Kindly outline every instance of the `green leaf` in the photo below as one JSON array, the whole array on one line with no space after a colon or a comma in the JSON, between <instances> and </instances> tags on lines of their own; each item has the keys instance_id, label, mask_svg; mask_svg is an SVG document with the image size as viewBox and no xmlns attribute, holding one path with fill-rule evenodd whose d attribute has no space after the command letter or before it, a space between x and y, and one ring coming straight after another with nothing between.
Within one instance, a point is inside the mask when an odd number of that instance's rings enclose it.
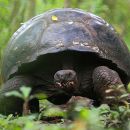
<instances>
[{"instance_id":1,"label":"green leaf","mask_svg":"<svg viewBox=\"0 0 130 130\"><path fill-rule=\"evenodd\" d=\"M127 87L128 92L130 93L130 82Z\"/></svg>"},{"instance_id":2,"label":"green leaf","mask_svg":"<svg viewBox=\"0 0 130 130\"><path fill-rule=\"evenodd\" d=\"M8 115L8 116L6 120L8 121L12 119L14 117L13 114L12 114Z\"/></svg>"},{"instance_id":3,"label":"green leaf","mask_svg":"<svg viewBox=\"0 0 130 130\"><path fill-rule=\"evenodd\" d=\"M48 97L43 93L37 93L32 96L35 97L39 99L46 99Z\"/></svg>"},{"instance_id":4,"label":"green leaf","mask_svg":"<svg viewBox=\"0 0 130 130\"><path fill-rule=\"evenodd\" d=\"M18 97L23 99L23 98L22 94L17 91L13 91L5 93L5 96L9 96L7 97L12 96Z\"/></svg>"},{"instance_id":5,"label":"green leaf","mask_svg":"<svg viewBox=\"0 0 130 130\"><path fill-rule=\"evenodd\" d=\"M31 92L31 88L30 87L22 86L20 89L20 90L22 93L24 99L27 99L29 96Z\"/></svg>"},{"instance_id":6,"label":"green leaf","mask_svg":"<svg viewBox=\"0 0 130 130\"><path fill-rule=\"evenodd\" d=\"M121 94L120 99L128 97L130 94L127 93L122 95Z\"/></svg>"},{"instance_id":7,"label":"green leaf","mask_svg":"<svg viewBox=\"0 0 130 130\"><path fill-rule=\"evenodd\" d=\"M62 116L64 117L65 116L65 112L61 109L57 107L52 107L54 108L49 108L43 112L42 116L49 117Z\"/></svg>"}]
</instances>

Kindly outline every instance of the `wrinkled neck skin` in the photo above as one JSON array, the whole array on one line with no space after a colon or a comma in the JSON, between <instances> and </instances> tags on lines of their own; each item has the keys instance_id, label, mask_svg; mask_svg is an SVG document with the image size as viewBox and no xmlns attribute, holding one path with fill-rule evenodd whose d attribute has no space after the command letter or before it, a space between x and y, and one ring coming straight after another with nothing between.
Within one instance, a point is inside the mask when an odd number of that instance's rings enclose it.
<instances>
[{"instance_id":1,"label":"wrinkled neck skin","mask_svg":"<svg viewBox=\"0 0 130 130\"><path fill-rule=\"evenodd\" d=\"M73 87L75 88L73 92L71 93L74 95L78 95L78 96L82 95L86 96L84 95L90 95L91 98L90 92L91 94L93 84L92 83L92 74L94 67L95 69L96 64L90 63L90 64L85 61L84 60L82 64L79 64L82 62L80 62L77 64L75 64L75 61L73 57L71 57L67 56L69 57L64 57L64 59L62 61L62 69L65 70L72 70L76 72L77 80L77 84Z\"/></svg>"},{"instance_id":2,"label":"wrinkled neck skin","mask_svg":"<svg viewBox=\"0 0 130 130\"><path fill-rule=\"evenodd\" d=\"M75 70L74 65L74 57L72 56L64 56L64 58L62 60L62 70L67 70L65 71L70 70L72 70L76 73L75 84L74 84L72 89L71 92L71 93L75 94L74 93L80 92L78 90L79 84L78 77L77 79L78 75Z\"/></svg>"},{"instance_id":3,"label":"wrinkled neck skin","mask_svg":"<svg viewBox=\"0 0 130 130\"><path fill-rule=\"evenodd\" d=\"M71 56L64 56L64 58L62 60L62 70L74 70L74 64L73 66L74 62L73 57Z\"/></svg>"}]
</instances>

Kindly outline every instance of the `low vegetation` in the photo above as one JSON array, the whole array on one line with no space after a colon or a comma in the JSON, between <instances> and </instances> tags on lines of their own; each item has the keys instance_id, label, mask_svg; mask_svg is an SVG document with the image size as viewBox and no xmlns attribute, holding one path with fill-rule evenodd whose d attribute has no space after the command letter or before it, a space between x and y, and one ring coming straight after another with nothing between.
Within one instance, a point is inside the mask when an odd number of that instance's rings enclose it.
<instances>
[{"instance_id":1,"label":"low vegetation","mask_svg":"<svg viewBox=\"0 0 130 130\"><path fill-rule=\"evenodd\" d=\"M16 96L24 100L23 109L23 116L14 116L11 114L7 116L0 114L0 130L130 130L130 107L129 103L124 100L124 97L129 97L129 95L123 95L120 97L115 97L117 102L122 101L124 106L116 105L112 110L107 104L103 104L97 108L93 106L91 101L85 98L80 97L77 101L77 97L73 97L66 105L55 106L57 105L52 104L45 99L40 101L40 112L33 114L29 112L28 105L28 101L36 96L42 96L43 99L47 96L43 95L37 95L29 96L31 89L24 86L21 88L20 92L15 91L13 92L7 93L7 96ZM122 36L130 49L130 21L129 23L130 15L129 11L130 7L130 0L70 0L0 0L0 67L1 65L1 57L3 50L6 46L13 33L25 22L29 19L36 15L40 14L50 9L67 7L70 8L79 8L93 13L103 18L107 21L114 26L118 33ZM2 83L1 74L0 75L0 84ZM112 96L107 98L113 98ZM1 66L0 69L1 72Z\"/></svg>"},{"instance_id":2,"label":"low vegetation","mask_svg":"<svg viewBox=\"0 0 130 130\"><path fill-rule=\"evenodd\" d=\"M28 112L26 108L28 100L40 95L36 95L30 96L30 88L23 86L20 91L20 92L15 91L5 94L8 96L18 96L16 97L21 98L24 100L23 109L23 116L14 116L11 114L7 116L1 115L0 116L0 130L53 130L95 130L129 130L130 128L130 111L129 104L121 106L116 106L111 110L109 106L107 104L103 104L99 107L97 107L97 108L92 105L92 101L86 98L80 97L72 97L68 103L64 105L55 105L49 102L45 99L40 101L40 112L38 113L32 114ZM44 96L46 95L41 95Z\"/></svg>"}]
</instances>

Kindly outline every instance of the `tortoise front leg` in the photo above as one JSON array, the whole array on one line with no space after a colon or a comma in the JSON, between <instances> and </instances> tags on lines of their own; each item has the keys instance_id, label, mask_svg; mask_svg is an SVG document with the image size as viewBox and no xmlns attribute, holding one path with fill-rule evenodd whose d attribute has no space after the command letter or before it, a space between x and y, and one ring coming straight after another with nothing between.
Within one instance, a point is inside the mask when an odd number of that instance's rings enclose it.
<instances>
[{"instance_id":1,"label":"tortoise front leg","mask_svg":"<svg viewBox=\"0 0 130 130\"><path fill-rule=\"evenodd\" d=\"M94 91L97 96L99 102L102 103L106 103L110 105L113 105L118 103L117 99L115 98L120 96L121 96L121 95L126 93L126 90L124 86L123 87L119 87L120 85L124 85L123 84L117 72L105 66L100 66L96 68L94 69L96 70L94 70L92 78L93 78L94 90ZM118 87L119 89L116 88ZM111 96L111 100L110 98Z\"/></svg>"},{"instance_id":2,"label":"tortoise front leg","mask_svg":"<svg viewBox=\"0 0 130 130\"><path fill-rule=\"evenodd\" d=\"M23 104L23 100L17 97L12 96L10 97L5 96L5 93L15 90L19 90L20 87L24 85L27 86L31 87L35 85L35 79L31 77L27 76L16 76L9 80L3 85L1 90L0 91L0 113L5 114L3 115L12 114L22 114ZM38 112L39 110L39 103L37 99L34 99L29 102L29 107L31 112Z\"/></svg>"}]
</instances>

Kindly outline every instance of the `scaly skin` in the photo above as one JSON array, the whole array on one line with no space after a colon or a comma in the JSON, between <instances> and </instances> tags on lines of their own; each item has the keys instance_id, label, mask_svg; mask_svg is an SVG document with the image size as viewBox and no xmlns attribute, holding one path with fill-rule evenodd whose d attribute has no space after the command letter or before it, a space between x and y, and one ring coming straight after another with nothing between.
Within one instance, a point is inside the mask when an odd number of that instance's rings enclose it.
<instances>
[{"instance_id":1,"label":"scaly skin","mask_svg":"<svg viewBox=\"0 0 130 130\"><path fill-rule=\"evenodd\" d=\"M123 83L120 78L117 72L105 66L100 66L96 68L95 67L92 77L93 77L94 91L96 94L98 98L97 100L101 103L105 103L111 105L117 104L120 102L117 102L116 97L126 93L126 91L125 87L122 87L118 90L116 90L117 87L119 87L119 85L123 85ZM113 99L109 99L106 97L111 97L109 96L114 97L116 98ZM112 90L112 86L116 88Z\"/></svg>"}]
</instances>

